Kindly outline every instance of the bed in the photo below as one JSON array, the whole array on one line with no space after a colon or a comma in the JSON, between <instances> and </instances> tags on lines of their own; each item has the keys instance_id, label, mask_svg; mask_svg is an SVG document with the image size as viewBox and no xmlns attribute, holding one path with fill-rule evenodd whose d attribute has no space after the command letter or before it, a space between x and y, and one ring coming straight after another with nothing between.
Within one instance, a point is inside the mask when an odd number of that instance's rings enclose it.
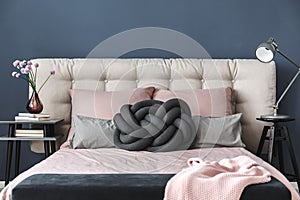
<instances>
[{"instance_id":1,"label":"bed","mask_svg":"<svg viewBox=\"0 0 300 200\"><path fill-rule=\"evenodd\" d=\"M247 186L242 194L241 199L290 199L299 199L299 195L284 176L279 171L253 154L257 148L264 123L255 119L262 114L271 113L276 94L275 63L262 63L252 59L188 59L184 58L176 59L99 59L95 58L81 59L60 59L35 59L40 65L38 72L38 82L45 79L51 69L55 68L56 74L45 86L40 95L45 107L43 112L48 113L54 118L61 118L65 120L54 129L58 137L57 145L58 151L46 159L19 175L6 186L1 192L2 199L38 199L42 196L47 199L85 199L89 195L93 196L98 195L105 199L139 199L148 199L162 199L167 182L176 174L187 167L187 161L191 158L198 158L208 162L212 162L244 156L251 158L259 165L272 174L271 182ZM200 129L205 126L202 122L213 123L205 129L216 129L209 133L220 132L217 138L208 135L191 144L182 146L175 142L180 147L173 151L167 148L160 151L156 149L152 151L139 150L129 151L137 145L112 144L117 140L108 137L96 138L91 142L92 133L97 126L93 127L94 123L106 123L106 127L111 128L106 122L118 114L125 101L130 105L135 105L141 102L157 101L166 102L175 97L185 100L189 105L192 116L198 116L201 125ZM43 149L40 143L33 143L31 149L38 152ZM240 127L231 128L232 115ZM210 101L198 101L201 96ZM217 122L211 122L216 119L221 120L221 125ZM222 136L226 126L227 135ZM265 193L271 194L266 198Z\"/></svg>"}]
</instances>

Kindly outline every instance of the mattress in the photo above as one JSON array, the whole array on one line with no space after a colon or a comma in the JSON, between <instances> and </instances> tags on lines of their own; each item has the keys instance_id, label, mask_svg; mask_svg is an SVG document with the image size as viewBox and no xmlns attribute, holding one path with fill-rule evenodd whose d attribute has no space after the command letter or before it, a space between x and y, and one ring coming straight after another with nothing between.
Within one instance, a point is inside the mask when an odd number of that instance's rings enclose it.
<instances>
[{"instance_id":1,"label":"mattress","mask_svg":"<svg viewBox=\"0 0 300 200\"><path fill-rule=\"evenodd\" d=\"M17 177L6 187L1 192L2 199L11 199L12 195L12 190L20 183L27 178L35 174L102 174L175 174L187 167L187 159L195 157L210 161L218 161L225 158L233 158L242 155L248 156L254 160L260 165L269 171L273 177L280 181L285 187L289 189L292 195L293 199L298 199L299 197L296 191L289 182L278 170L243 148L217 148L197 149L180 151L166 152L157 152L157 153L142 151L128 151L114 148L92 149L75 149L62 148L54 154L21 174Z\"/></svg>"}]
</instances>

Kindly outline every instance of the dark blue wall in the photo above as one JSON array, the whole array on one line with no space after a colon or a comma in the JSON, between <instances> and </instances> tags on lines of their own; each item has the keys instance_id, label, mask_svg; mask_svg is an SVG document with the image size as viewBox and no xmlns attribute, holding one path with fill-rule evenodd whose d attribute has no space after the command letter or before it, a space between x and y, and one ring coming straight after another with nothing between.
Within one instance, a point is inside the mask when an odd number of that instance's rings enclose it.
<instances>
[{"instance_id":1,"label":"dark blue wall","mask_svg":"<svg viewBox=\"0 0 300 200\"><path fill-rule=\"evenodd\" d=\"M0 77L1 102L0 107L0 120L12 119L15 114L24 109L24 103L27 99L27 89L26 84L12 78L10 74L12 70L11 63L15 58L26 59L40 57L84 57L100 42L113 35L126 30L139 27L162 27L172 29L184 33L199 42L213 58L254 58L254 50L259 43L265 40L270 36L274 36L277 40L281 49L298 63L300 63L300 0L228 0L224 1L216 0L153 0L149 1L133 0L66 0L62 1L56 0L47 1L43 0L0 0ZM281 112L287 113L296 118L297 122L290 123L291 134L296 152L300 156L300 103L300 80L297 80L291 90L281 104ZM278 67L278 91L281 92L296 71L288 63L277 55L276 60ZM42 155L30 152L27 143L22 148L21 166L22 170L42 159ZM130 53L130 57L169 57L172 55L165 52L155 51L137 51ZM3 181L6 144L1 141L0 148L0 178ZM6 133L7 128L3 126L0 130L2 135Z\"/></svg>"}]
</instances>

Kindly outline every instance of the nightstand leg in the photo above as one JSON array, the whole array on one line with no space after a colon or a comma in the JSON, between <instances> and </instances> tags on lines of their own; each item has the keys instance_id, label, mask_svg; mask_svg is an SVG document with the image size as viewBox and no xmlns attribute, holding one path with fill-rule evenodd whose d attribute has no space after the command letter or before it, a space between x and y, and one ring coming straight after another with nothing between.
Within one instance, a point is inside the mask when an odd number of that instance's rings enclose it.
<instances>
[{"instance_id":1,"label":"nightstand leg","mask_svg":"<svg viewBox=\"0 0 300 200\"><path fill-rule=\"evenodd\" d=\"M9 182L10 176L11 163L13 146L13 141L8 141L7 144L7 150L6 165L5 180L5 184L6 186ZM9 127L9 131L8 135L9 137L13 137L14 135L15 128L14 124L10 124Z\"/></svg>"},{"instance_id":2,"label":"nightstand leg","mask_svg":"<svg viewBox=\"0 0 300 200\"><path fill-rule=\"evenodd\" d=\"M16 177L19 173L19 167L20 159L20 155L21 141L16 141L16 145L15 160L15 175ZM22 124L17 124L16 127L17 129L21 129L22 128Z\"/></svg>"},{"instance_id":3,"label":"nightstand leg","mask_svg":"<svg viewBox=\"0 0 300 200\"><path fill-rule=\"evenodd\" d=\"M49 155L49 142L48 141L44 141L44 151L45 157L46 159ZM49 137L49 129L47 125L45 123L43 126L44 133L44 137Z\"/></svg>"},{"instance_id":4,"label":"nightstand leg","mask_svg":"<svg viewBox=\"0 0 300 200\"><path fill-rule=\"evenodd\" d=\"M264 126L262 134L260 140L258 148L256 155L259 156L261 155L262 151L266 138L267 133L270 127L268 126Z\"/></svg>"},{"instance_id":5,"label":"nightstand leg","mask_svg":"<svg viewBox=\"0 0 300 200\"><path fill-rule=\"evenodd\" d=\"M16 145L15 160L15 176L19 175L19 167L20 159L20 155L21 141L16 141Z\"/></svg>"},{"instance_id":6,"label":"nightstand leg","mask_svg":"<svg viewBox=\"0 0 300 200\"><path fill-rule=\"evenodd\" d=\"M274 141L275 131L275 127L273 126L271 126L270 134L269 138L269 142L268 157L268 161L271 165L272 162L273 150Z\"/></svg>"},{"instance_id":7,"label":"nightstand leg","mask_svg":"<svg viewBox=\"0 0 300 200\"><path fill-rule=\"evenodd\" d=\"M49 151L51 150L49 150L50 146L50 143L48 141L44 141L44 145L45 157L46 158L50 155ZM46 124L45 123L43 127L44 131L44 137L48 137L50 136L49 131L49 126Z\"/></svg>"},{"instance_id":8,"label":"nightstand leg","mask_svg":"<svg viewBox=\"0 0 300 200\"><path fill-rule=\"evenodd\" d=\"M56 150L56 148L55 141L50 141L51 149L51 154L53 154Z\"/></svg>"},{"instance_id":9,"label":"nightstand leg","mask_svg":"<svg viewBox=\"0 0 300 200\"><path fill-rule=\"evenodd\" d=\"M8 141L7 146L7 151L6 166L5 181L5 185L7 185L9 183L10 175L11 164L12 154L13 141Z\"/></svg>"},{"instance_id":10,"label":"nightstand leg","mask_svg":"<svg viewBox=\"0 0 300 200\"><path fill-rule=\"evenodd\" d=\"M44 141L44 145L45 157L46 159L49 155L49 145L48 141Z\"/></svg>"},{"instance_id":11,"label":"nightstand leg","mask_svg":"<svg viewBox=\"0 0 300 200\"><path fill-rule=\"evenodd\" d=\"M279 138L278 141L275 142L279 145L277 146L278 152L279 168L282 173L284 174L285 170L284 165L283 152L282 141L281 136L282 136L281 132L281 128L279 128L276 134L277 134L278 138Z\"/></svg>"},{"instance_id":12,"label":"nightstand leg","mask_svg":"<svg viewBox=\"0 0 300 200\"><path fill-rule=\"evenodd\" d=\"M50 154L54 153L56 150L56 146L55 141L50 141L50 143L51 149ZM52 137L54 137L54 126L53 125L49 125L49 130L51 138Z\"/></svg>"}]
</instances>

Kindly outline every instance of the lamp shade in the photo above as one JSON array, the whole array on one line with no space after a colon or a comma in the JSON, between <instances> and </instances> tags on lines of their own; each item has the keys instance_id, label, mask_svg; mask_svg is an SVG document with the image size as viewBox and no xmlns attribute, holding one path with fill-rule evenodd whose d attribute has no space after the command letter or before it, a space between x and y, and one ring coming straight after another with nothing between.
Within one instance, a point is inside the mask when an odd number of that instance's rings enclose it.
<instances>
[{"instance_id":1,"label":"lamp shade","mask_svg":"<svg viewBox=\"0 0 300 200\"><path fill-rule=\"evenodd\" d=\"M276 51L276 43L275 43L273 38L270 38L267 42L261 43L257 48L255 53L257 58L262 62L267 63L272 61L275 55Z\"/></svg>"}]
</instances>

